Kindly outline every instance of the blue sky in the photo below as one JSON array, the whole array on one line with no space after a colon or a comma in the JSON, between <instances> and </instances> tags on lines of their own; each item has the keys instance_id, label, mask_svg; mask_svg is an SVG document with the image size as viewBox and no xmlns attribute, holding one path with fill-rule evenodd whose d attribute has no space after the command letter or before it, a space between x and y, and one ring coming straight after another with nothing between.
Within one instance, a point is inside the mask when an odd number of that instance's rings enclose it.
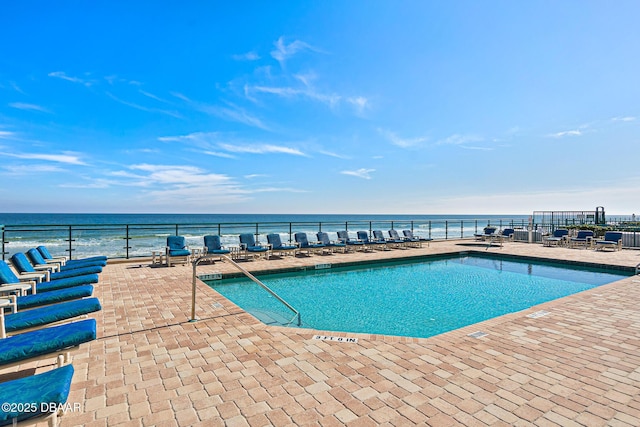
<instances>
[{"instance_id":1,"label":"blue sky","mask_svg":"<svg viewBox=\"0 0 640 427\"><path fill-rule=\"evenodd\" d=\"M181 2L145 1L51 2L10 0L2 4L0 29L0 212L260 213L528 214L535 210L590 210L603 205L608 214L640 213L640 171L636 163L640 147L640 3L633 1L427 1Z\"/></svg>"}]
</instances>

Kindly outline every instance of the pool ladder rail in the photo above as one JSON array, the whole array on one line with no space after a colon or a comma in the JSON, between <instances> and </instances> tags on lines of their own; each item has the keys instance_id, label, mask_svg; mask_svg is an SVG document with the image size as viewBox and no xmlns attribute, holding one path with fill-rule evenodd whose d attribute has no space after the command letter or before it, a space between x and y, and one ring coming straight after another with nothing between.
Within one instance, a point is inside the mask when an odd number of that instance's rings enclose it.
<instances>
[{"instance_id":1,"label":"pool ladder rail","mask_svg":"<svg viewBox=\"0 0 640 427\"><path fill-rule=\"evenodd\" d=\"M264 289L280 302L288 309L294 313L294 315L290 321L284 325L289 325L297 320L296 325L301 327L301 316L298 310L293 307L277 294L248 271L237 263L230 257L226 255L222 255L222 258L228 261L252 281L260 286ZM204 255L193 261L193 275L192 298L192 310L190 323L197 321L195 316L196 286L196 280L197 276L196 271L197 265L202 261L210 259L210 256Z\"/></svg>"}]
</instances>

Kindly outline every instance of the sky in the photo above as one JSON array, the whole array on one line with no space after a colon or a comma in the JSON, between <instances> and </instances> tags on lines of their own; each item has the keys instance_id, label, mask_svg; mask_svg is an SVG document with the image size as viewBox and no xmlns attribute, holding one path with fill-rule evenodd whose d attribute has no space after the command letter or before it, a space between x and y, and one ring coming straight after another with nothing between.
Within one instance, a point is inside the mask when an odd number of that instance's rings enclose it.
<instances>
[{"instance_id":1,"label":"sky","mask_svg":"<svg viewBox=\"0 0 640 427\"><path fill-rule=\"evenodd\" d=\"M322 1L60 1L6 0L0 12L0 212L145 213L480 214L527 214L542 210L592 210L602 205L608 214L627 215L640 212L640 24L640 1L382 1L378 0Z\"/></svg>"}]
</instances>

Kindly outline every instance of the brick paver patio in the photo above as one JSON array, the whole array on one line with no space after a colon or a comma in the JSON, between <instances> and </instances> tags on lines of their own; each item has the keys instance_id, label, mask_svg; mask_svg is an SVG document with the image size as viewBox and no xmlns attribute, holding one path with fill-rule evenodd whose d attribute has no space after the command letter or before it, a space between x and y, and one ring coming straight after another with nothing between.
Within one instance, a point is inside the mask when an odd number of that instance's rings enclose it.
<instances>
[{"instance_id":1,"label":"brick paver patio","mask_svg":"<svg viewBox=\"0 0 640 427\"><path fill-rule=\"evenodd\" d=\"M80 403L81 410L63 415L62 426L361 426L448 425L485 426L640 426L640 275L427 339L333 333L329 335L358 337L358 343L312 340L317 331L264 326L201 282L197 282L197 322L190 322L192 266L150 267L147 261L108 264L95 291L104 307L95 317L98 321L98 339L75 352L73 364L76 370L69 402ZM562 259L633 267L640 262L640 251L602 252L581 249L545 248L538 244L508 243L501 248L491 247L487 252ZM486 248L460 245L471 241L445 241L421 249L249 262L242 265L252 270L298 265L479 250ZM235 271L228 262L198 266L198 274ZM526 315L542 310L550 314L534 319ZM476 330L488 334L480 338L467 336Z\"/></svg>"}]
</instances>

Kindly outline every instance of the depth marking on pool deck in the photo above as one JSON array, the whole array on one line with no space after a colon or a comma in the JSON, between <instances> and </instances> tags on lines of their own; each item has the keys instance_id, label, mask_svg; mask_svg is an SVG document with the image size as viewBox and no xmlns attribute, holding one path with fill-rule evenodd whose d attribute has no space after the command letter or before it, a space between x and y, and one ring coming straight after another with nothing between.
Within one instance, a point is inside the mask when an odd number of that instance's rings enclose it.
<instances>
[{"instance_id":1,"label":"depth marking on pool deck","mask_svg":"<svg viewBox=\"0 0 640 427\"><path fill-rule=\"evenodd\" d=\"M358 338L348 337L340 337L330 336L318 335L314 335L313 338L315 340L330 341L341 342L356 343L358 342Z\"/></svg>"},{"instance_id":2,"label":"depth marking on pool deck","mask_svg":"<svg viewBox=\"0 0 640 427\"><path fill-rule=\"evenodd\" d=\"M540 310L540 311L535 312L528 315L525 317L536 319L550 314L550 312L544 310Z\"/></svg>"},{"instance_id":3,"label":"depth marking on pool deck","mask_svg":"<svg viewBox=\"0 0 640 427\"><path fill-rule=\"evenodd\" d=\"M478 332L471 333L467 335L474 338L481 338L487 336L488 336L488 334L484 332L480 331L476 331Z\"/></svg>"}]
</instances>

